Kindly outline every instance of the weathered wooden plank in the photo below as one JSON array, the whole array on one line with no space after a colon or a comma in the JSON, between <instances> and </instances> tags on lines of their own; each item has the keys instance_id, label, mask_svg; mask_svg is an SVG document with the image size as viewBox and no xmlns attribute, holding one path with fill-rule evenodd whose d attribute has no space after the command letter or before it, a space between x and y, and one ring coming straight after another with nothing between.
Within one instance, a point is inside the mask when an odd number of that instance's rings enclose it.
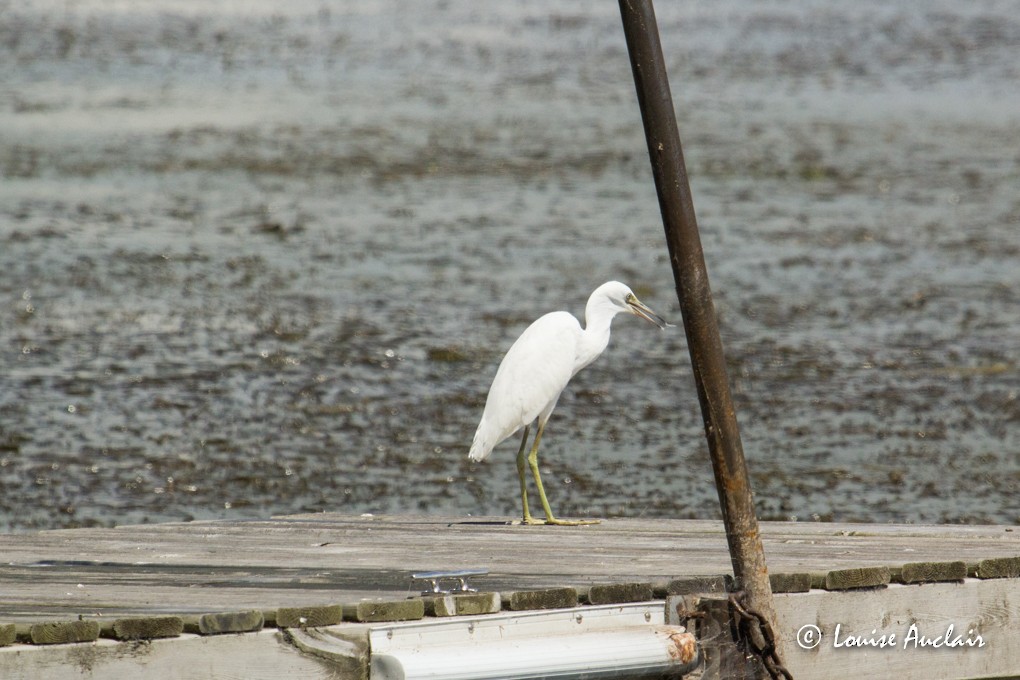
<instances>
[{"instance_id":1,"label":"weathered wooden plank","mask_svg":"<svg viewBox=\"0 0 1020 680\"><path fill-rule=\"evenodd\" d=\"M834 570L819 574L812 574L812 587L828 590L844 590L880 587L891 582L891 570L887 565L878 567L862 567Z\"/></svg>"},{"instance_id":2,"label":"weathered wooden plank","mask_svg":"<svg viewBox=\"0 0 1020 680\"><path fill-rule=\"evenodd\" d=\"M774 593L807 592L812 587L812 575L809 573L771 573L770 578L771 588Z\"/></svg>"},{"instance_id":3,"label":"weathered wooden plank","mask_svg":"<svg viewBox=\"0 0 1020 680\"><path fill-rule=\"evenodd\" d=\"M312 628L339 624L343 619L343 606L339 604L305 607L286 607L276 610L272 623L281 628Z\"/></svg>"},{"instance_id":4,"label":"weathered wooden plank","mask_svg":"<svg viewBox=\"0 0 1020 680\"><path fill-rule=\"evenodd\" d=\"M905 584L962 581L968 576L968 566L963 560L945 562L913 562L904 564L898 570L898 581Z\"/></svg>"},{"instance_id":5,"label":"weathered wooden plank","mask_svg":"<svg viewBox=\"0 0 1020 680\"><path fill-rule=\"evenodd\" d=\"M672 583L658 591L723 592L730 565L721 523L708 521L619 519L574 532L556 531L562 527L522 527L443 517L358 517L320 514L242 522L199 522L104 529L63 530L0 536L5 563L0 569L0 588L5 594L5 622L28 623L98 614L108 619L239 610L312 607L331 601L353 602L365 598L404 598L411 584L410 573L429 569L486 568L491 572L472 584L487 591L519 591L569 586L586 590L593 581ZM899 566L907 559L915 563L944 561L947 554L969 564L1020 554L1020 532L1008 531L1009 527L858 525L765 522L761 526L772 574ZM420 562L407 559L406 545L419 543L424 535L429 537L428 558ZM984 573L991 574L996 562L988 561Z\"/></svg>"},{"instance_id":6,"label":"weathered wooden plank","mask_svg":"<svg viewBox=\"0 0 1020 680\"><path fill-rule=\"evenodd\" d=\"M150 562L155 565L220 565L227 568L285 564L328 569L334 567L339 551L343 551L345 569L385 569L403 573L405 591L413 565L407 563L405 546L424 532L436 538L426 566L477 568L480 554L502 548L501 571L540 578L551 571L536 557L557 554L553 566L559 573L617 577L624 575L649 577L713 575L730 571L725 541L719 523L663 520L611 520L583 532L555 533L556 528L499 526L481 523L467 524L444 518L350 518L318 514L315 519L283 518L261 522L199 522L161 526L77 530L19 535L17 543L0 535L0 546L9 560L31 564L41 559L93 560L98 564ZM929 527L861 526L867 529L847 530L836 524L762 523L772 571L821 571L853 566L901 564L907 548L912 561L939 561L948 553L968 561L1020 553L1020 540L999 528L958 527Z\"/></svg>"},{"instance_id":7,"label":"weathered wooden plank","mask_svg":"<svg viewBox=\"0 0 1020 680\"><path fill-rule=\"evenodd\" d=\"M264 627L264 616L261 610L248 610L244 611L233 611L203 614L196 617L184 617L185 630L190 633L194 633L202 635L215 635L227 633L234 633L258 631Z\"/></svg>"},{"instance_id":8,"label":"weathered wooden plank","mask_svg":"<svg viewBox=\"0 0 1020 680\"><path fill-rule=\"evenodd\" d=\"M10 645L14 643L16 639L16 631L17 633L16 625L12 623L5 624L0 624L0 647Z\"/></svg>"},{"instance_id":9,"label":"weathered wooden plank","mask_svg":"<svg viewBox=\"0 0 1020 680\"><path fill-rule=\"evenodd\" d=\"M154 616L149 617L119 618L108 624L102 624L101 631L101 636L122 640L147 640L172 637L176 637L182 634L184 630L184 620L178 616Z\"/></svg>"},{"instance_id":10,"label":"weathered wooden plank","mask_svg":"<svg viewBox=\"0 0 1020 680\"><path fill-rule=\"evenodd\" d=\"M924 585L892 584L883 589L829 592L820 590L794 594L776 594L775 601L786 666L795 677L822 680L860 677L917 680L936 678L980 678L1020 676L1020 579L968 580L962 583L932 583ZM938 649L923 641L944 640ZM864 646L855 646L855 639L860 638ZM887 645L878 647L884 635Z\"/></svg>"},{"instance_id":11,"label":"weathered wooden plank","mask_svg":"<svg viewBox=\"0 0 1020 680\"><path fill-rule=\"evenodd\" d=\"M100 622L93 620L74 620L70 621L53 621L29 625L25 638L34 645L47 645L86 642L91 642L99 639L100 629Z\"/></svg>"},{"instance_id":12,"label":"weathered wooden plank","mask_svg":"<svg viewBox=\"0 0 1020 680\"><path fill-rule=\"evenodd\" d=\"M593 605L614 604L649 601L655 598L652 583L634 583L598 584L592 586L585 592L584 601Z\"/></svg>"},{"instance_id":13,"label":"weathered wooden plank","mask_svg":"<svg viewBox=\"0 0 1020 680\"><path fill-rule=\"evenodd\" d=\"M732 587L733 578L729 575L713 575L709 576L692 576L672 579L668 583L663 592L659 593L661 596L709 593L726 594Z\"/></svg>"},{"instance_id":14,"label":"weathered wooden plank","mask_svg":"<svg viewBox=\"0 0 1020 680\"><path fill-rule=\"evenodd\" d=\"M229 568L198 563L184 567L165 565L97 564L89 566L74 564L42 569L34 567L0 567L0 591L4 592L4 619L15 623L37 622L82 614L100 614L105 618L122 618L203 613L216 611L265 609L275 606L308 607L337 599L338 592L347 600L355 600L394 591L406 592L406 582L376 571L350 570L323 578L320 569L282 568L277 565Z\"/></svg>"},{"instance_id":15,"label":"weathered wooden plank","mask_svg":"<svg viewBox=\"0 0 1020 680\"><path fill-rule=\"evenodd\" d=\"M1020 577L1020 556L1015 556L1011 557L989 558L980 561L977 567L976 576L983 579L1002 578L1016 578Z\"/></svg>"},{"instance_id":16,"label":"weathered wooden plank","mask_svg":"<svg viewBox=\"0 0 1020 680\"><path fill-rule=\"evenodd\" d=\"M351 604L343 604L344 619L349 621L362 622L391 622L416 620L424 617L425 608L423 600L417 599L391 600L366 600Z\"/></svg>"},{"instance_id":17,"label":"weathered wooden plank","mask_svg":"<svg viewBox=\"0 0 1020 680\"><path fill-rule=\"evenodd\" d=\"M573 607L578 605L579 599L577 591L574 587L562 587L528 591L514 591L503 595L504 606L511 611L538 610Z\"/></svg>"},{"instance_id":18,"label":"weathered wooden plank","mask_svg":"<svg viewBox=\"0 0 1020 680\"><path fill-rule=\"evenodd\" d=\"M424 598L426 615L444 617L489 614L499 612L502 608L502 599L499 593L493 592L485 592L481 593L453 594Z\"/></svg>"}]
</instances>

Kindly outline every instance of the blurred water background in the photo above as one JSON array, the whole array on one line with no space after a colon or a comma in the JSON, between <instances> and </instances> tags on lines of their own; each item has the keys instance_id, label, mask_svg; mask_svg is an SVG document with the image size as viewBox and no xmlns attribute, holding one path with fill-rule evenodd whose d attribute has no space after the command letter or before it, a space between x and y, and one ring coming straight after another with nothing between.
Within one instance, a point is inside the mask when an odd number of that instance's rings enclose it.
<instances>
[{"instance_id":1,"label":"blurred water background","mask_svg":"<svg viewBox=\"0 0 1020 680\"><path fill-rule=\"evenodd\" d=\"M556 308L580 314L589 291L608 278L626 281L653 309L680 324L617 4L564 0L502 3L300 0L208 3L196 0L0 2L0 528L16 530L320 511L517 516L519 501L511 440L482 465L467 462L467 449L500 355L532 319ZM1020 515L1020 22L1010 1L660 2L658 16L758 508L763 519L1016 523ZM661 333L633 318L619 318L608 351L567 389L547 430L541 459L551 501L561 516L719 517L682 328Z\"/></svg>"}]
</instances>

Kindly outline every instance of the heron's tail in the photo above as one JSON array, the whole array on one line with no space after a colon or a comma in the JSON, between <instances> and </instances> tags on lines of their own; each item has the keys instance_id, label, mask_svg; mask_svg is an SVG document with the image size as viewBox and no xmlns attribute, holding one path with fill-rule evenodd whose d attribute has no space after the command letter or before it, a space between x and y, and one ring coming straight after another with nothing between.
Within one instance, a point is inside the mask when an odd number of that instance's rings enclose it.
<instances>
[{"instance_id":1,"label":"heron's tail","mask_svg":"<svg viewBox=\"0 0 1020 680\"><path fill-rule=\"evenodd\" d=\"M489 431L492 428L487 428L484 418L476 431L468 456L471 461L481 461L488 457L495 446L498 443Z\"/></svg>"},{"instance_id":2,"label":"heron's tail","mask_svg":"<svg viewBox=\"0 0 1020 680\"><path fill-rule=\"evenodd\" d=\"M473 461L481 461L488 457L494 447L490 443L486 442L484 438L479 436L480 432L476 434L468 455L469 459Z\"/></svg>"}]
</instances>

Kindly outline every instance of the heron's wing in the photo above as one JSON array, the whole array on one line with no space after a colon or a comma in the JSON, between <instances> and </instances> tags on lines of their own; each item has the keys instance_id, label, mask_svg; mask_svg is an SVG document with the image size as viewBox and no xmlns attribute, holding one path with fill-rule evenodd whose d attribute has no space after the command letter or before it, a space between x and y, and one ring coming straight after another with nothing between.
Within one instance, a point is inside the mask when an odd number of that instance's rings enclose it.
<instances>
[{"instance_id":1,"label":"heron's wing","mask_svg":"<svg viewBox=\"0 0 1020 680\"><path fill-rule=\"evenodd\" d=\"M501 363L491 386L472 450L472 458L485 457L492 448L525 425L530 424L544 411L550 410L573 375L577 344L581 331L580 325L573 316L565 312L554 312L541 317L528 327L508 351Z\"/></svg>"}]
</instances>

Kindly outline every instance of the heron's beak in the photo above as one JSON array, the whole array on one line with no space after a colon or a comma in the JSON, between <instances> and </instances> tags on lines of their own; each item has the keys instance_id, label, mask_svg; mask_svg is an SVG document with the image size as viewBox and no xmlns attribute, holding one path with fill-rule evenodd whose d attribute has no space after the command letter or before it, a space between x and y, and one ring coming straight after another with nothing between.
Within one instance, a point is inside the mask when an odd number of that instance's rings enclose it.
<instances>
[{"instance_id":1,"label":"heron's beak","mask_svg":"<svg viewBox=\"0 0 1020 680\"><path fill-rule=\"evenodd\" d=\"M656 325L661 329L674 326L670 324L635 297L632 294L626 301L630 309L631 313L644 319Z\"/></svg>"}]
</instances>

